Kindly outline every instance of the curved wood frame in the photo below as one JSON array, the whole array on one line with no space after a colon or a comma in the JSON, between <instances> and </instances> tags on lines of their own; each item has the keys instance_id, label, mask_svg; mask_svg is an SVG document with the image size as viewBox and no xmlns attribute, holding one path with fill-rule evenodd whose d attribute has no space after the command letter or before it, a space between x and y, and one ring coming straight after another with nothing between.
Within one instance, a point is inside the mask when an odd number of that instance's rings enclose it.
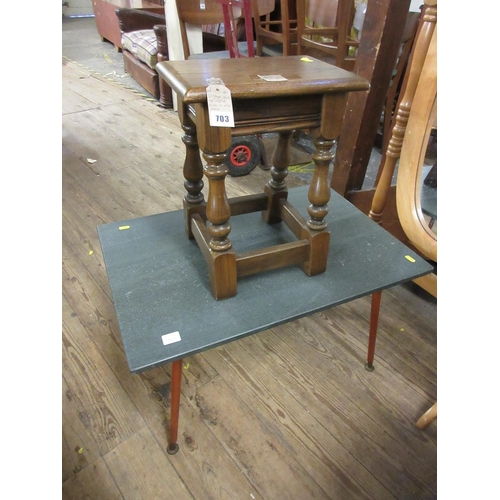
<instances>
[{"instance_id":1,"label":"curved wood frame","mask_svg":"<svg viewBox=\"0 0 500 500\"><path fill-rule=\"evenodd\" d=\"M435 123L437 111L437 27L433 31L416 89L402 147L396 186L396 199L398 215L403 229L411 242L425 257L437 263L437 236L429 227L424 218L420 202L421 194L421 175L428 142L431 130ZM416 426L421 429L427 427L437 416L437 402L417 420ZM420 278L418 284L437 297L437 277L434 273L426 277Z\"/></svg>"},{"instance_id":2,"label":"curved wood frame","mask_svg":"<svg viewBox=\"0 0 500 500\"><path fill-rule=\"evenodd\" d=\"M398 171L396 189L396 198L398 214L402 226L412 244L427 258L437 263L437 236L429 227L424 217L420 203L421 193L421 175L428 142L431 130L435 123L437 106L437 30L435 28L424 63L414 99L411 113L409 117L401 154Z\"/></svg>"}]
</instances>

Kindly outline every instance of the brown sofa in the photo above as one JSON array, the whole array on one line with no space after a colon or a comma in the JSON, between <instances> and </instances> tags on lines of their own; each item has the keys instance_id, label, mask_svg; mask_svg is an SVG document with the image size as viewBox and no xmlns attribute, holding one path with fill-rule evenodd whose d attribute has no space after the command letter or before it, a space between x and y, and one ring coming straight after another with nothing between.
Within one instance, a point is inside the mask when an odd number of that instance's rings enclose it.
<instances>
[{"instance_id":1,"label":"brown sofa","mask_svg":"<svg viewBox=\"0 0 500 500\"><path fill-rule=\"evenodd\" d=\"M122 36L121 42L124 60L124 68L135 80L151 94L158 99L161 106L172 109L172 92L166 83L160 80L155 68L157 62L168 60L168 50L165 21L165 16L141 10L123 8L116 11Z\"/></svg>"}]
</instances>

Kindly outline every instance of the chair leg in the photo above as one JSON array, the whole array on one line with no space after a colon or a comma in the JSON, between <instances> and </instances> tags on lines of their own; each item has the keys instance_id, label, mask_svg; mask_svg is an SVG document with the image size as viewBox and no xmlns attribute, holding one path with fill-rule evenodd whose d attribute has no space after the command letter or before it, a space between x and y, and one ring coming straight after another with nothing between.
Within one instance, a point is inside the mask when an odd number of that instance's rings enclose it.
<instances>
[{"instance_id":1,"label":"chair leg","mask_svg":"<svg viewBox=\"0 0 500 500\"><path fill-rule=\"evenodd\" d=\"M370 320L370 324L369 339L368 348L367 361L364 368L370 372L374 370L373 363L375 350L376 338L378 326L379 315L381 302L381 298L382 292L380 291L372 294L372 298Z\"/></svg>"},{"instance_id":2,"label":"chair leg","mask_svg":"<svg viewBox=\"0 0 500 500\"><path fill-rule=\"evenodd\" d=\"M423 429L427 427L437 416L437 401L431 408L420 417L416 423L416 425L419 429Z\"/></svg>"}]
</instances>

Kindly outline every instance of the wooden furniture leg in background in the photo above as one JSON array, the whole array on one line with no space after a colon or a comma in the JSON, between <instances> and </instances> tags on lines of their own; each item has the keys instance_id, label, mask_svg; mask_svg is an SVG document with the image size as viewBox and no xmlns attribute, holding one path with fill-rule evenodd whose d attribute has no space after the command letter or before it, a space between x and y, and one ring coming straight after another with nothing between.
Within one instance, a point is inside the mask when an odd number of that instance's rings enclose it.
<instances>
[{"instance_id":1,"label":"wooden furniture leg in background","mask_svg":"<svg viewBox=\"0 0 500 500\"><path fill-rule=\"evenodd\" d=\"M171 387L171 409L169 429L169 443L167 449L167 453L171 455L176 454L179 448L177 441L178 437L178 428L180 404L182 373L182 368L183 364L182 359L172 362Z\"/></svg>"},{"instance_id":2,"label":"wooden furniture leg in background","mask_svg":"<svg viewBox=\"0 0 500 500\"><path fill-rule=\"evenodd\" d=\"M410 68L407 73L404 84L404 93L400 99L396 110L390 137L387 148L382 157L378 183L375 190L369 215L371 219L380 224L388 199L396 164L400 157L409 117L418 83L435 28L437 19L435 2L429 2L429 5L425 5L420 30L410 62Z\"/></svg>"},{"instance_id":3,"label":"wooden furniture leg in background","mask_svg":"<svg viewBox=\"0 0 500 500\"><path fill-rule=\"evenodd\" d=\"M367 361L365 365L366 370L373 371L374 369L373 363L375 350L376 338L378 326L379 315L381 302L381 296L383 292L379 291L372 294L372 300L370 318L370 324L369 339L368 348Z\"/></svg>"},{"instance_id":4,"label":"wooden furniture leg in background","mask_svg":"<svg viewBox=\"0 0 500 500\"><path fill-rule=\"evenodd\" d=\"M419 429L423 429L427 427L437 416L437 401L429 410L422 415L416 423L416 425Z\"/></svg>"}]
</instances>

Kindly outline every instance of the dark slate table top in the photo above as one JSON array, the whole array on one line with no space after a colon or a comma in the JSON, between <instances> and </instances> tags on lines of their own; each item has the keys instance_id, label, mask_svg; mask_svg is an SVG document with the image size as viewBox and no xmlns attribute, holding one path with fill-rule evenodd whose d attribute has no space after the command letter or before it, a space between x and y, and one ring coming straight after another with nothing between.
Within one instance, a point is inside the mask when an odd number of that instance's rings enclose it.
<instances>
[{"instance_id":1,"label":"dark slate table top","mask_svg":"<svg viewBox=\"0 0 500 500\"><path fill-rule=\"evenodd\" d=\"M432 266L422 259L332 190L327 221L331 236L327 272L314 277L307 277L297 265L238 279L238 295L218 302L211 295L206 264L195 241L186 239L182 210L97 226L116 312L130 371L136 373L218 346L313 313L416 278L432 271ZM285 224L266 225L259 212L231 217L231 236L236 253L296 240ZM307 220L307 185L289 190L289 200ZM164 346L164 335L170 340L181 339ZM125 225L130 229L120 230Z\"/></svg>"}]
</instances>

